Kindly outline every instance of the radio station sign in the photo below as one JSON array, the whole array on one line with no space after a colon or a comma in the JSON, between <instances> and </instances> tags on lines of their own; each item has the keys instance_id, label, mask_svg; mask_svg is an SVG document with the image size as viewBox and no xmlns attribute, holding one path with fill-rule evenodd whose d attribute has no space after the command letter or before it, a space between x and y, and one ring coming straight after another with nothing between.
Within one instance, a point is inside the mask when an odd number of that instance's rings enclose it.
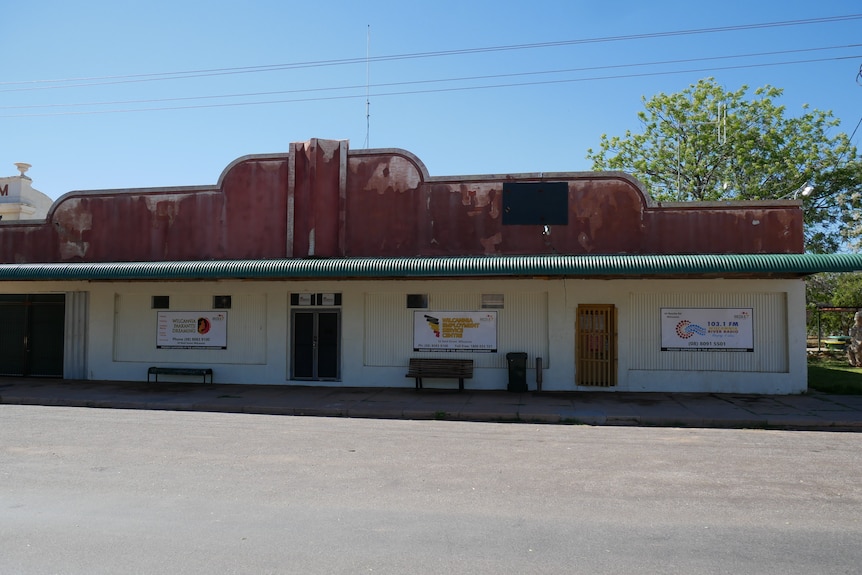
<instances>
[{"instance_id":1,"label":"radio station sign","mask_svg":"<svg viewBox=\"0 0 862 575\"><path fill-rule=\"evenodd\" d=\"M414 311L413 347L414 351L446 351L497 352L497 311L474 312L458 311L453 312L443 311Z\"/></svg>"},{"instance_id":2,"label":"radio station sign","mask_svg":"<svg viewBox=\"0 0 862 575\"><path fill-rule=\"evenodd\" d=\"M157 348L162 349L227 349L227 312L158 312L157 331Z\"/></svg>"},{"instance_id":3,"label":"radio station sign","mask_svg":"<svg viewBox=\"0 0 862 575\"><path fill-rule=\"evenodd\" d=\"M753 352L753 308L661 308L661 351L726 352Z\"/></svg>"}]
</instances>

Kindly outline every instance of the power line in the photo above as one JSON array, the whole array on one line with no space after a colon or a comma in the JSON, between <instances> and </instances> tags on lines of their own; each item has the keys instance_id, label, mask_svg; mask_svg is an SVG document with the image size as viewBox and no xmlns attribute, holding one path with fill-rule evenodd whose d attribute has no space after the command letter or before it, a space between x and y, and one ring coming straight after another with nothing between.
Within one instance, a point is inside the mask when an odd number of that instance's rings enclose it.
<instances>
[{"instance_id":1,"label":"power line","mask_svg":"<svg viewBox=\"0 0 862 575\"><path fill-rule=\"evenodd\" d=\"M514 87L558 84L656 76L717 71L815 63L860 58L862 54L838 57L766 63L688 69L682 70L662 71L568 79L486 85L430 89L422 90L383 92L369 94L375 97L411 95L505 88ZM27 114L0 115L0 118L5 118L88 115L198 109L236 107L244 106L326 101L363 98L363 94L350 94L348 95L315 97L251 102L241 102L184 106L171 106L130 109L100 110L73 112L39 113ZM134 101L130 103L146 103Z\"/></svg>"},{"instance_id":2,"label":"power line","mask_svg":"<svg viewBox=\"0 0 862 575\"><path fill-rule=\"evenodd\" d=\"M733 59L783 55L862 47L862 44L843 45L741 54L635 63L585 67L488 75L408 81L375 84L365 83L366 96L370 97L369 87L375 88L436 83L482 80L578 72L668 65ZM359 85L347 85L327 88L310 88L286 90L182 97L151 99L122 100L80 103L52 104L35 104L11 106L0 106L0 110L60 108L74 107L173 102L199 100L267 96L286 94L321 92L355 89L363 87Z\"/></svg>"},{"instance_id":3,"label":"power line","mask_svg":"<svg viewBox=\"0 0 862 575\"><path fill-rule=\"evenodd\" d=\"M43 80L0 82L0 86L26 86L20 88L0 89L0 92L6 92L85 87L114 84L184 79L223 75L251 73L377 62L486 53L493 52L548 48L598 43L665 38L679 36L731 32L783 27L831 23L862 19L862 13L839 16L693 29L556 41L537 43L519 44L400 54L372 57L323 60L293 63L169 72Z\"/></svg>"},{"instance_id":4,"label":"power line","mask_svg":"<svg viewBox=\"0 0 862 575\"><path fill-rule=\"evenodd\" d=\"M860 117L860 119L850 136L849 139L852 143L852 141L857 131L862 123L862 117Z\"/></svg>"}]
</instances>

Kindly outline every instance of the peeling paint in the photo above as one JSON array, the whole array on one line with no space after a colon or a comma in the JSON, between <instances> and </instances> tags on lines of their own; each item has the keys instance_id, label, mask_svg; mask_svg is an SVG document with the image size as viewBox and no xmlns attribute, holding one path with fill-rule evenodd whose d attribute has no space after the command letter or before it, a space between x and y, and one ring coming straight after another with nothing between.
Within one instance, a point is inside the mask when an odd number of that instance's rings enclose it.
<instances>
[{"instance_id":1,"label":"peeling paint","mask_svg":"<svg viewBox=\"0 0 862 575\"><path fill-rule=\"evenodd\" d=\"M63 212L62 216L58 218L57 224L62 227L63 231L68 234L72 231L82 232L92 229L93 221L91 212L79 210L70 210Z\"/></svg>"},{"instance_id":2,"label":"peeling paint","mask_svg":"<svg viewBox=\"0 0 862 575\"><path fill-rule=\"evenodd\" d=\"M60 254L62 259L65 260L84 259L89 247L89 242L77 242L67 241L60 244Z\"/></svg>"},{"instance_id":3,"label":"peeling paint","mask_svg":"<svg viewBox=\"0 0 862 575\"><path fill-rule=\"evenodd\" d=\"M319 150L324 153L322 159L326 162L330 162L335 156L336 152L338 152L342 142L338 140L328 140L316 139L315 141Z\"/></svg>"},{"instance_id":4,"label":"peeling paint","mask_svg":"<svg viewBox=\"0 0 862 575\"><path fill-rule=\"evenodd\" d=\"M82 210L80 204L73 204L76 209L69 206L58 215L54 225L60 240L58 248L61 259L65 260L76 259L85 259L89 248L89 243L83 239L83 234L91 230L93 226L93 216L91 212Z\"/></svg>"},{"instance_id":5,"label":"peeling paint","mask_svg":"<svg viewBox=\"0 0 862 575\"><path fill-rule=\"evenodd\" d=\"M417 188L421 182L421 176L414 165L406 159L399 156L394 156L379 164L373 172L367 184L368 188L375 190L378 194L382 194L389 190L400 193Z\"/></svg>"},{"instance_id":6,"label":"peeling paint","mask_svg":"<svg viewBox=\"0 0 862 575\"><path fill-rule=\"evenodd\" d=\"M492 255L498 253L497 246L502 243L502 234L498 233L490 237L481 239L480 241L484 249L484 255Z\"/></svg>"},{"instance_id":7,"label":"peeling paint","mask_svg":"<svg viewBox=\"0 0 862 575\"><path fill-rule=\"evenodd\" d=\"M182 201L188 198L190 194L160 194L156 195L144 195L140 196L144 201L149 211L155 215L158 211L160 206L167 204L172 204L177 205Z\"/></svg>"},{"instance_id":8,"label":"peeling paint","mask_svg":"<svg viewBox=\"0 0 862 575\"><path fill-rule=\"evenodd\" d=\"M159 201L153 201L153 198L146 198L148 209L154 217L152 221L152 226L156 229L161 221L167 220L169 226L173 225L175 219L178 215L180 211L180 202L177 200L170 200L162 199Z\"/></svg>"}]
</instances>

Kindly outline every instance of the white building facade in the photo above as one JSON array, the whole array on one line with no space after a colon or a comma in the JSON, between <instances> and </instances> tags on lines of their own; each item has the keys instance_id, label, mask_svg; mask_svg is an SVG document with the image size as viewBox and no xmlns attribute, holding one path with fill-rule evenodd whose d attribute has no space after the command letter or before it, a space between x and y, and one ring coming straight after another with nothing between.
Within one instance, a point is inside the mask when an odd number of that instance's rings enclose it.
<instances>
[{"instance_id":1,"label":"white building facade","mask_svg":"<svg viewBox=\"0 0 862 575\"><path fill-rule=\"evenodd\" d=\"M415 155L396 149L349 151L346 142L316 140L291 146L289 153L246 156L229 165L215 186L75 192L58 199L43 221L0 221L0 376L53 377L80 380L146 381L150 368L211 370L214 383L372 387L413 387L406 373L411 358L471 359L475 370L466 386L482 390L507 389L511 353L525 359L528 389L786 394L807 390L804 277L814 273L862 271L862 254L803 255L801 201L658 204L629 175L608 172L432 177ZM426 385L456 387L457 381L443 379ZM172 374L176 381L201 381L194 377Z\"/></svg>"},{"instance_id":2,"label":"white building facade","mask_svg":"<svg viewBox=\"0 0 862 575\"><path fill-rule=\"evenodd\" d=\"M45 218L53 202L48 196L32 187L32 180L25 175L31 166L25 163L15 163L20 173L18 176L0 177L0 220L10 221L19 220L40 220Z\"/></svg>"},{"instance_id":3,"label":"white building facade","mask_svg":"<svg viewBox=\"0 0 862 575\"><path fill-rule=\"evenodd\" d=\"M237 383L373 387L413 387L405 375L409 357L472 358L475 369L470 389L506 389L508 352L526 353L529 389L686 392L801 393L807 388L805 341L804 284L800 279L699 279L465 278L449 279L249 280L191 281L56 281L0 282L7 340L29 340L32 347L40 337L63 343L50 346L63 373L45 374L73 379L144 381L151 366L212 368L215 383ZM62 299L62 313L58 311L53 335L29 332L23 337L9 337L16 302L9 299L24 287L31 302L28 309L33 311L46 296ZM457 333L449 333L451 350L424 348L427 315L456 319ZM675 328L682 320L710 331L710 323L730 324L741 314L745 325L721 326L717 338L680 339ZM192 329L174 329L168 324L188 325L203 318L215 325L208 340ZM469 333L477 315L493 317L493 326L478 337ZM17 371L6 347L6 371ZM457 382L440 380L432 385L457 386ZM40 352L30 360L45 363L45 355Z\"/></svg>"}]
</instances>

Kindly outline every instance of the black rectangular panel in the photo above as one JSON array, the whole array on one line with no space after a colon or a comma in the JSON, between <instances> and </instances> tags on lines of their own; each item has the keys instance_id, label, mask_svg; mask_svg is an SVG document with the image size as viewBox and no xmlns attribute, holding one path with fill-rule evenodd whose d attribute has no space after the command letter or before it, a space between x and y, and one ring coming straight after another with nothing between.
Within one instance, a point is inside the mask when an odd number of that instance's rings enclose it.
<instances>
[{"instance_id":1,"label":"black rectangular panel","mask_svg":"<svg viewBox=\"0 0 862 575\"><path fill-rule=\"evenodd\" d=\"M63 377L64 338L65 312L64 305L53 303L32 303L30 311L30 357L29 374L33 376L54 377Z\"/></svg>"},{"instance_id":2,"label":"black rectangular panel","mask_svg":"<svg viewBox=\"0 0 862 575\"><path fill-rule=\"evenodd\" d=\"M25 340L27 335L26 309L24 305L1 305L0 310L0 375L13 375L20 376L25 374L26 356Z\"/></svg>"},{"instance_id":3,"label":"black rectangular panel","mask_svg":"<svg viewBox=\"0 0 862 575\"><path fill-rule=\"evenodd\" d=\"M314 377L315 347L315 316L314 312L296 312L293 318L293 377L299 379L310 379Z\"/></svg>"},{"instance_id":4,"label":"black rectangular panel","mask_svg":"<svg viewBox=\"0 0 862 575\"><path fill-rule=\"evenodd\" d=\"M568 182L504 182L503 186L502 207L502 225L568 225Z\"/></svg>"}]
</instances>

